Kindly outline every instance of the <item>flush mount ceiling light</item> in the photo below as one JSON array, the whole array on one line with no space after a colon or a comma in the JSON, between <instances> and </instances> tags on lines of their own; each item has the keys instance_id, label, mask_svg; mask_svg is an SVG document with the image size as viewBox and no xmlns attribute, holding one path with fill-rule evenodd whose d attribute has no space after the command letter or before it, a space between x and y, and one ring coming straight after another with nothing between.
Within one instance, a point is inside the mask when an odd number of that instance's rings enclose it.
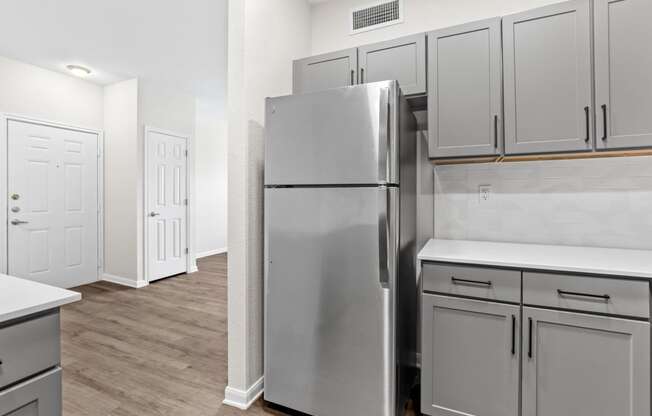
<instances>
[{"instance_id":1,"label":"flush mount ceiling light","mask_svg":"<svg viewBox=\"0 0 652 416\"><path fill-rule=\"evenodd\" d=\"M91 70L85 67L77 65L67 65L66 68L73 74L77 76L82 77L89 75L91 72Z\"/></svg>"}]
</instances>

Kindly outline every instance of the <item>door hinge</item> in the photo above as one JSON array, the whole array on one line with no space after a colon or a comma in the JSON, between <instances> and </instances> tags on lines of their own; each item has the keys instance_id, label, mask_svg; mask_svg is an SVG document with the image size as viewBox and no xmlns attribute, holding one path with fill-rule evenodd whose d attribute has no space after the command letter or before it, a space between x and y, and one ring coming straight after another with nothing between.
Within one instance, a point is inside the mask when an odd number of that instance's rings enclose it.
<instances>
[{"instance_id":1,"label":"door hinge","mask_svg":"<svg viewBox=\"0 0 652 416\"><path fill-rule=\"evenodd\" d=\"M185 254L189 254L189 248L185 248Z\"/></svg>"},{"instance_id":2,"label":"door hinge","mask_svg":"<svg viewBox=\"0 0 652 416\"><path fill-rule=\"evenodd\" d=\"M188 156L188 150L185 150L184 153L187 158Z\"/></svg>"},{"instance_id":3,"label":"door hinge","mask_svg":"<svg viewBox=\"0 0 652 416\"><path fill-rule=\"evenodd\" d=\"M188 203L188 199L184 199L184 205L186 205L187 207Z\"/></svg>"}]
</instances>

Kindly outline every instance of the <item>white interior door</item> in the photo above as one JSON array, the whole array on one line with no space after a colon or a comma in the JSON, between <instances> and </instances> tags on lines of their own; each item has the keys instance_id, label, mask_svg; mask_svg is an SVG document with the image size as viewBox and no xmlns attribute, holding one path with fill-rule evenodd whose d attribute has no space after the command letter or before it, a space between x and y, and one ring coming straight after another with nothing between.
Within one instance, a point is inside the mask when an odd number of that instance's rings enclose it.
<instances>
[{"instance_id":1,"label":"white interior door","mask_svg":"<svg viewBox=\"0 0 652 416\"><path fill-rule=\"evenodd\" d=\"M11 275L66 288L94 282L98 277L98 135L91 133L19 121L9 120L8 125L8 270Z\"/></svg>"},{"instance_id":2,"label":"white interior door","mask_svg":"<svg viewBox=\"0 0 652 416\"><path fill-rule=\"evenodd\" d=\"M187 145L187 139L154 131L147 131L147 195L148 247L147 251L148 259L148 280L151 281L186 272L187 268L187 191L186 187Z\"/></svg>"}]
</instances>

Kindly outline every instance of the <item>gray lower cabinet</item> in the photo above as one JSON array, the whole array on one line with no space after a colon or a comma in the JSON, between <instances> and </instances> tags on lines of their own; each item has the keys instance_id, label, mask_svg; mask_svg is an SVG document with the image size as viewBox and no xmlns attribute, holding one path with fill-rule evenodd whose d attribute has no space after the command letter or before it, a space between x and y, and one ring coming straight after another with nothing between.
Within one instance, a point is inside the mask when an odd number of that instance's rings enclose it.
<instances>
[{"instance_id":1,"label":"gray lower cabinet","mask_svg":"<svg viewBox=\"0 0 652 416\"><path fill-rule=\"evenodd\" d=\"M433 416L518 416L519 406L520 306L436 295L424 294L422 301L422 394L421 401L422 413Z\"/></svg>"},{"instance_id":2,"label":"gray lower cabinet","mask_svg":"<svg viewBox=\"0 0 652 416\"><path fill-rule=\"evenodd\" d=\"M505 114L505 154L519 154L576 151L588 151L593 149L592 108L591 0L574 0L503 17L503 43Z\"/></svg>"},{"instance_id":3,"label":"gray lower cabinet","mask_svg":"<svg viewBox=\"0 0 652 416\"><path fill-rule=\"evenodd\" d=\"M652 146L652 67L652 31L650 27L652 20L652 2L648 0L594 0L595 52L595 83L597 134L596 144L598 149L612 149Z\"/></svg>"},{"instance_id":4,"label":"gray lower cabinet","mask_svg":"<svg viewBox=\"0 0 652 416\"><path fill-rule=\"evenodd\" d=\"M60 333L59 314L49 314L5 327L0 329L0 359L2 363L0 367L0 389L11 384L44 370L60 364Z\"/></svg>"},{"instance_id":5,"label":"gray lower cabinet","mask_svg":"<svg viewBox=\"0 0 652 416\"><path fill-rule=\"evenodd\" d=\"M502 119L503 115L502 100L501 27L501 18L495 18L435 31L428 33L428 82L429 86L428 111L429 157L434 158L498 155L502 149Z\"/></svg>"},{"instance_id":6,"label":"gray lower cabinet","mask_svg":"<svg viewBox=\"0 0 652 416\"><path fill-rule=\"evenodd\" d=\"M426 82L426 36L424 33L363 46L358 48L359 65L358 82L363 83L390 80L397 80L404 95L412 95L423 94L427 93Z\"/></svg>"},{"instance_id":7,"label":"gray lower cabinet","mask_svg":"<svg viewBox=\"0 0 652 416\"><path fill-rule=\"evenodd\" d=\"M0 416L60 416L62 412L61 381L61 368L56 368L52 370L0 392Z\"/></svg>"},{"instance_id":8,"label":"gray lower cabinet","mask_svg":"<svg viewBox=\"0 0 652 416\"><path fill-rule=\"evenodd\" d=\"M645 322L610 317L524 307L523 313L524 334L523 373L523 416L559 416L563 415L584 416L650 416L650 324Z\"/></svg>"},{"instance_id":9,"label":"gray lower cabinet","mask_svg":"<svg viewBox=\"0 0 652 416\"><path fill-rule=\"evenodd\" d=\"M23 318L0 325L0 416L61 416L61 389L60 348L60 320L58 310Z\"/></svg>"},{"instance_id":10,"label":"gray lower cabinet","mask_svg":"<svg viewBox=\"0 0 652 416\"><path fill-rule=\"evenodd\" d=\"M311 57L294 61L293 66L293 94L312 92L327 89L353 85L357 83L357 70L358 66L357 57L357 49L354 48L345 50Z\"/></svg>"}]
</instances>

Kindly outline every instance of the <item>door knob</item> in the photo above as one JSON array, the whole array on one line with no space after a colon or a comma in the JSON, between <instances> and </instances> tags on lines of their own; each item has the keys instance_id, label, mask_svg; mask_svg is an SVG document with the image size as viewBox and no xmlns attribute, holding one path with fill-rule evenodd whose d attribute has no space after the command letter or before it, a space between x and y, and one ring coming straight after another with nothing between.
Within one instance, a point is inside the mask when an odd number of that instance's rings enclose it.
<instances>
[{"instance_id":1,"label":"door knob","mask_svg":"<svg viewBox=\"0 0 652 416\"><path fill-rule=\"evenodd\" d=\"M20 195L18 194L12 194L11 197L12 200L18 200L20 197Z\"/></svg>"},{"instance_id":2,"label":"door knob","mask_svg":"<svg viewBox=\"0 0 652 416\"><path fill-rule=\"evenodd\" d=\"M26 224L30 223L28 221L16 220L12 220L11 223L13 225L17 225Z\"/></svg>"},{"instance_id":3,"label":"door knob","mask_svg":"<svg viewBox=\"0 0 652 416\"><path fill-rule=\"evenodd\" d=\"M150 212L149 216L151 217L155 217L160 215L160 213L156 212L152 212L154 211Z\"/></svg>"}]
</instances>

